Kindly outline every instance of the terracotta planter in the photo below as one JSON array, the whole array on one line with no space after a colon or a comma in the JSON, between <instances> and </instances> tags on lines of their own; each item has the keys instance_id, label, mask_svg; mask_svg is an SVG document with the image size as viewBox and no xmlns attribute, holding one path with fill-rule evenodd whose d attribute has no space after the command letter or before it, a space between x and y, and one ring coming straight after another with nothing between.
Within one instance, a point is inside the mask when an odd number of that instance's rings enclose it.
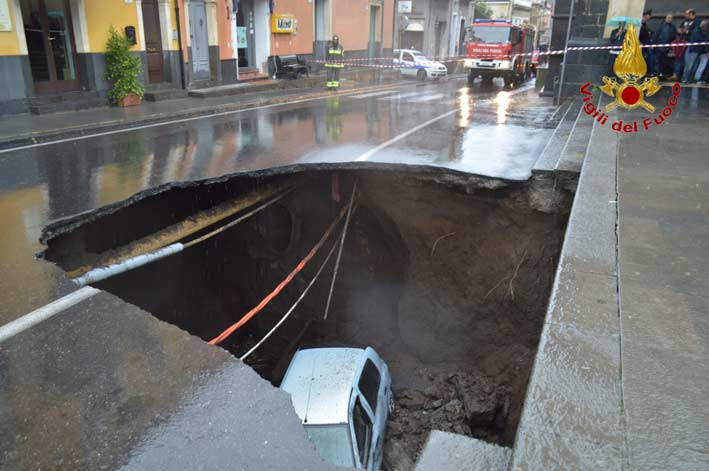
<instances>
[{"instance_id":1,"label":"terracotta planter","mask_svg":"<svg viewBox=\"0 0 709 471\"><path fill-rule=\"evenodd\" d=\"M142 100L141 99L138 95L134 94L130 94L121 99L118 103L118 105L122 107L136 106L140 105Z\"/></svg>"}]
</instances>

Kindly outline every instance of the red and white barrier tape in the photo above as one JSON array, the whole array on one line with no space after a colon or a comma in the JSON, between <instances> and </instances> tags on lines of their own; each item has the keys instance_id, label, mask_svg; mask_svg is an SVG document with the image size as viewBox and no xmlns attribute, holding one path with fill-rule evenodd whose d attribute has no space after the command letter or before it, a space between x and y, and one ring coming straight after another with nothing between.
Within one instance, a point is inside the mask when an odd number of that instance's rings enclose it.
<instances>
[{"instance_id":1,"label":"red and white barrier tape","mask_svg":"<svg viewBox=\"0 0 709 471\"><path fill-rule=\"evenodd\" d=\"M393 63L394 59L381 57L374 58L351 58L338 61L335 63L351 66L356 66L376 68L415 68L415 65L410 65ZM563 55L567 52L582 51L605 50L619 50L623 47L619 45L609 45L605 46L575 46L557 50L539 52L519 53L514 57ZM701 42L667 43L663 44L641 45L640 48L652 48L673 47L709 45L709 41L703 41ZM467 59L467 56L450 56L430 59L433 61L458 61ZM492 56L487 56L475 57L475 59L507 59L508 56ZM329 62L323 60L316 60L314 59L307 62L325 64ZM391 64L372 64L369 62L380 62L382 61L391 61Z\"/></svg>"}]
</instances>

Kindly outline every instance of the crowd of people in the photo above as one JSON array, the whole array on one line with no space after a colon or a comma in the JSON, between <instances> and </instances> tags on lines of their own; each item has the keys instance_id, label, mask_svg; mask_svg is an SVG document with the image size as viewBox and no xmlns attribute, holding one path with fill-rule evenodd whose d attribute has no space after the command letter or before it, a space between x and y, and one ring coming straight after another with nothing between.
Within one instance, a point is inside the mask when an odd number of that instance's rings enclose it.
<instances>
[{"instance_id":1,"label":"crowd of people","mask_svg":"<svg viewBox=\"0 0 709 471\"><path fill-rule=\"evenodd\" d=\"M652 15L652 10L644 11L639 36L639 42L644 46L671 44L677 44L669 47L643 47L643 54L647 63L649 75L672 81L680 81L684 83L706 83L709 75L709 45L696 45L686 46L685 43L692 43L709 42L709 20L698 20L695 10L689 9L684 12L684 20L676 27L673 15L668 14L660 25L653 32L647 24ZM611 44L622 44L625 34L625 28L623 23L611 32Z\"/></svg>"}]
</instances>

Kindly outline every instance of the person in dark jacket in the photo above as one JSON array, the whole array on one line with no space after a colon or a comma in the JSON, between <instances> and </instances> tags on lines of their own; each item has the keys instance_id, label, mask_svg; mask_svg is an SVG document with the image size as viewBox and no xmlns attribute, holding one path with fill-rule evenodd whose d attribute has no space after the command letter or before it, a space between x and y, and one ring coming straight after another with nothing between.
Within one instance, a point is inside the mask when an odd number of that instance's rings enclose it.
<instances>
[{"instance_id":1,"label":"person in dark jacket","mask_svg":"<svg viewBox=\"0 0 709 471\"><path fill-rule=\"evenodd\" d=\"M681 25L686 31L687 37L691 36L694 29L699 27L699 21L696 17L696 12L692 9L686 10L684 15L686 20Z\"/></svg>"},{"instance_id":2,"label":"person in dark jacket","mask_svg":"<svg viewBox=\"0 0 709 471\"><path fill-rule=\"evenodd\" d=\"M688 76L688 81L694 81L698 82L702 80L702 76L707 63L709 52L709 47L706 45L693 45L688 47L687 53L692 54L694 58L691 64ZM709 23L706 19L700 23L700 27L694 29L690 37L690 42L705 42L709 41Z\"/></svg>"},{"instance_id":3,"label":"person in dark jacket","mask_svg":"<svg viewBox=\"0 0 709 471\"><path fill-rule=\"evenodd\" d=\"M344 50L339 42L339 38L336 34L332 39L328 46L326 57L327 81L327 88L333 90L339 88L340 84L339 79L340 71L344 66L343 60L344 58Z\"/></svg>"},{"instance_id":4,"label":"person in dark jacket","mask_svg":"<svg viewBox=\"0 0 709 471\"><path fill-rule=\"evenodd\" d=\"M652 10L648 10L643 13L642 20L639 35L639 41L641 45L648 45L652 44L652 31L648 27L647 23L650 19L652 14ZM652 48L642 48L642 53L645 60L648 65L652 70L653 58L653 52Z\"/></svg>"},{"instance_id":5,"label":"person in dark jacket","mask_svg":"<svg viewBox=\"0 0 709 471\"><path fill-rule=\"evenodd\" d=\"M653 38L653 44L668 44L673 42L677 34L677 30L673 23L673 15L667 15L665 20L656 32ZM669 51L669 47L654 47L654 75L662 78L666 57Z\"/></svg>"},{"instance_id":6,"label":"person in dark jacket","mask_svg":"<svg viewBox=\"0 0 709 471\"><path fill-rule=\"evenodd\" d=\"M706 53L706 46L689 46L684 54L684 74L682 74L682 82L692 82L695 78L696 73L699 66L700 59L700 55ZM699 42L706 41L705 37L705 33L700 27L693 30L689 37L689 42Z\"/></svg>"}]
</instances>

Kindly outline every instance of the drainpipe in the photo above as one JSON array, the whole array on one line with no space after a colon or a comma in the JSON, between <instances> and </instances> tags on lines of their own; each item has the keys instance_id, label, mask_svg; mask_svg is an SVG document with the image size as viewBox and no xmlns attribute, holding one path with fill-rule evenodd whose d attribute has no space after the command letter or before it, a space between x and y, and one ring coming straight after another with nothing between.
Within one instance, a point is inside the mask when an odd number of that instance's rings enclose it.
<instances>
[{"instance_id":1,"label":"drainpipe","mask_svg":"<svg viewBox=\"0 0 709 471\"><path fill-rule=\"evenodd\" d=\"M181 81L182 88L185 89L187 88L185 81L184 66L184 54L182 42L180 17L179 4L179 0L175 0L175 6L176 24L178 40L179 58L179 65Z\"/></svg>"}]
</instances>

